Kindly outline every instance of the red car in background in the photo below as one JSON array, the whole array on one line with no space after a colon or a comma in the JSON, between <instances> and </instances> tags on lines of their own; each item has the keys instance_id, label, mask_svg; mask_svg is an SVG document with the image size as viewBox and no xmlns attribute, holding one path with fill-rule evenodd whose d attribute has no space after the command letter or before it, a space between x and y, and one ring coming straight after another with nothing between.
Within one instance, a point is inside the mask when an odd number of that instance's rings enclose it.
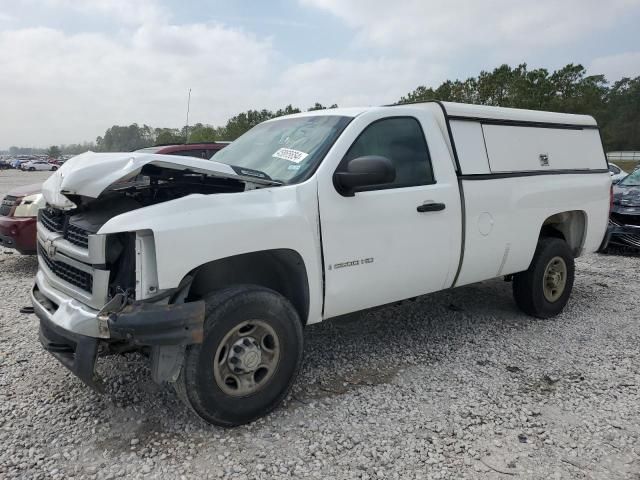
<instances>
[{"instance_id":1,"label":"red car in background","mask_svg":"<svg viewBox=\"0 0 640 480\"><path fill-rule=\"evenodd\" d=\"M38 209L44 206L44 200L40 194L41 184L34 184L14 189L7 194L0 205L0 247L14 248L23 254L36 254L37 237L36 226ZM227 146L229 142L211 142L207 143L160 145L135 150L139 153L149 153L188 156L206 159L210 159L216 152Z\"/></svg>"},{"instance_id":2,"label":"red car in background","mask_svg":"<svg viewBox=\"0 0 640 480\"><path fill-rule=\"evenodd\" d=\"M188 156L206 159L211 159L213 155L226 146L227 146L229 142L207 142L203 143L158 145L137 150L138 153L149 153L173 155Z\"/></svg>"},{"instance_id":3,"label":"red car in background","mask_svg":"<svg viewBox=\"0 0 640 480\"><path fill-rule=\"evenodd\" d=\"M19 187L10 191L4 198L0 206L0 246L14 248L23 254L33 254L36 250L36 229L37 211L44 203L40 194L41 183Z\"/></svg>"}]
</instances>

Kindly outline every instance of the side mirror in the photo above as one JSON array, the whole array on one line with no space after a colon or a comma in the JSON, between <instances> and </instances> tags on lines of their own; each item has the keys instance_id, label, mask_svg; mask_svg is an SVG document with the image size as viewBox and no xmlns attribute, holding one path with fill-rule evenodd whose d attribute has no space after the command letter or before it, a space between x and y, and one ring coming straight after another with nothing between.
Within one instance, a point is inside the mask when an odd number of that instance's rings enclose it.
<instances>
[{"instance_id":1,"label":"side mirror","mask_svg":"<svg viewBox=\"0 0 640 480\"><path fill-rule=\"evenodd\" d=\"M365 156L351 159L344 169L334 174L334 184L339 193L345 196L353 196L355 192L360 190L368 186L389 184L394 181L396 176L395 167L388 158L380 156Z\"/></svg>"}]
</instances>

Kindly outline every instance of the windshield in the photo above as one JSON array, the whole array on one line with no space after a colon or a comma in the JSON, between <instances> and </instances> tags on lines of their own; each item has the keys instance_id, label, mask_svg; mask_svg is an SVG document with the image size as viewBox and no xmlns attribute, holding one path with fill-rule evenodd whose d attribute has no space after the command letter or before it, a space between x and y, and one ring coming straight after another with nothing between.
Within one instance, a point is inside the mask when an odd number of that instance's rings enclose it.
<instances>
[{"instance_id":1,"label":"windshield","mask_svg":"<svg viewBox=\"0 0 640 480\"><path fill-rule=\"evenodd\" d=\"M633 173L629 174L629 175L619 182L619 185L630 186L640 186L640 169L636 169Z\"/></svg>"},{"instance_id":2,"label":"windshield","mask_svg":"<svg viewBox=\"0 0 640 480\"><path fill-rule=\"evenodd\" d=\"M227 164L233 167L263 172L273 180L286 184L296 183L306 178L309 173L314 171L342 131L350 121L351 117L323 115L280 119L259 124L240 137L215 155L215 161Z\"/></svg>"}]
</instances>

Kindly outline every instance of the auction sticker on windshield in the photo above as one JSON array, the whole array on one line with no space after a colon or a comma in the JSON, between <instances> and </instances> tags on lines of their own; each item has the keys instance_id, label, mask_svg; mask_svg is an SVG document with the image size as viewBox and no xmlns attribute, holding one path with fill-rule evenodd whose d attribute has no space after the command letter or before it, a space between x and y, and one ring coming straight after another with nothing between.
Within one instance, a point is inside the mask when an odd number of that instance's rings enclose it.
<instances>
[{"instance_id":1,"label":"auction sticker on windshield","mask_svg":"<svg viewBox=\"0 0 640 480\"><path fill-rule=\"evenodd\" d=\"M296 163L296 164L302 162L308 155L307 153L300 151L292 149L286 148L281 148L275 152L271 157L287 160Z\"/></svg>"}]
</instances>

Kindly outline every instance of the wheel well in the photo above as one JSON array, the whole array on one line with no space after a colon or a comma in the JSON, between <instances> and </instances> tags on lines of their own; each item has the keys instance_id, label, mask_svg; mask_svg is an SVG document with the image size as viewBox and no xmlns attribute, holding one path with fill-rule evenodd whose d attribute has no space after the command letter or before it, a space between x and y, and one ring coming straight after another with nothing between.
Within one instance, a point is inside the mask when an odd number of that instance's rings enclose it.
<instances>
[{"instance_id":1,"label":"wheel well","mask_svg":"<svg viewBox=\"0 0 640 480\"><path fill-rule=\"evenodd\" d=\"M247 253L225 258L206 263L193 271L194 279L189 292L189 297L195 298L203 296L209 292L233 285L244 284L259 285L273 290L279 293L289 300L297 311L304 325L307 321L309 309L309 290L307 274L303 259L296 251L288 249L276 249Z\"/></svg>"},{"instance_id":2,"label":"wheel well","mask_svg":"<svg viewBox=\"0 0 640 480\"><path fill-rule=\"evenodd\" d=\"M585 211L569 211L556 214L546 219L543 223L540 234L540 238L545 237L554 237L564 239L571 249L575 257L579 256L583 247L587 221L587 217Z\"/></svg>"}]
</instances>

